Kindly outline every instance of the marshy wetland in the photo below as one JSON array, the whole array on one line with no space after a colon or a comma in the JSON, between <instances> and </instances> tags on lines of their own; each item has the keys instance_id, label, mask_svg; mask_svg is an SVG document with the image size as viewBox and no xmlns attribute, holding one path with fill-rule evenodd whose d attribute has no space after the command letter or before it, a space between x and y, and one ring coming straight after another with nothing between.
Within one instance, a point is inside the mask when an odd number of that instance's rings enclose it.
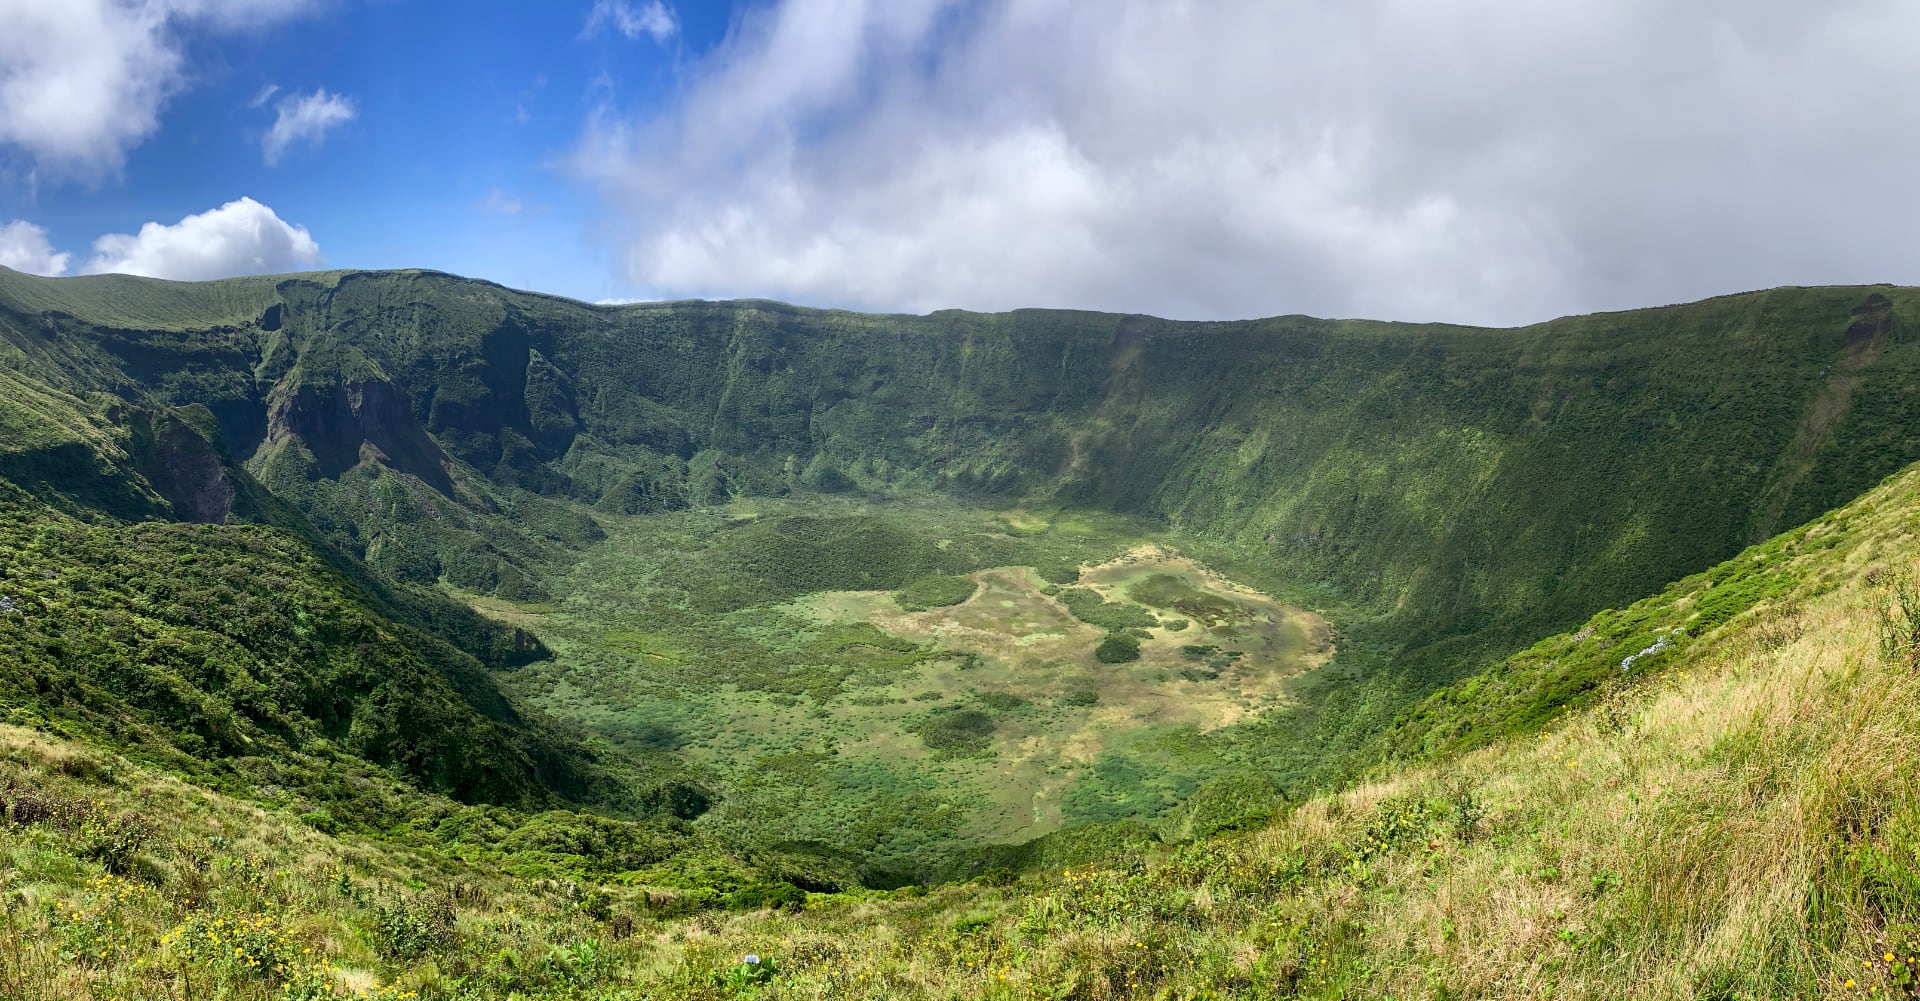
<instances>
[{"instance_id":1,"label":"marshy wetland","mask_svg":"<svg viewBox=\"0 0 1920 1001\"><path fill-rule=\"evenodd\" d=\"M558 656L513 676L520 696L629 751L679 763L718 794L701 824L759 841L804 841L902 862L961 845L1023 841L1077 822L1152 815L1229 765L1200 746L1203 735L1290 702L1290 684L1331 659L1334 633L1326 619L1229 579L1137 524L1116 518L975 509L944 502L840 502L825 511L773 501L612 521L608 540L586 554L551 604L497 608L550 643Z\"/></svg>"}]
</instances>

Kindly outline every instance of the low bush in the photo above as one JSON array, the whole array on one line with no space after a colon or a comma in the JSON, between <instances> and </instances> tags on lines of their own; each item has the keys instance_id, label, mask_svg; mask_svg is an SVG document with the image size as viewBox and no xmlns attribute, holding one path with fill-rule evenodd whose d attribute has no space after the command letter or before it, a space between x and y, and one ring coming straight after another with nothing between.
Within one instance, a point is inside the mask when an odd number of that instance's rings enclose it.
<instances>
[{"instance_id":1,"label":"low bush","mask_svg":"<svg viewBox=\"0 0 1920 1001\"><path fill-rule=\"evenodd\" d=\"M1140 656L1140 641L1133 636L1123 633L1114 633L1109 635L1095 648L1094 655L1099 662L1110 664L1119 664L1138 660Z\"/></svg>"}]
</instances>

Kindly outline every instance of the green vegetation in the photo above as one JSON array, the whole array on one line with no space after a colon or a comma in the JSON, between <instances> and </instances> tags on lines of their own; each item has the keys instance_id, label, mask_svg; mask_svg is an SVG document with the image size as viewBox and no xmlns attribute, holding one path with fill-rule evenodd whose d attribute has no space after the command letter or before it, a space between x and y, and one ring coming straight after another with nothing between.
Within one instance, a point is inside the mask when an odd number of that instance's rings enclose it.
<instances>
[{"instance_id":1,"label":"green vegetation","mask_svg":"<svg viewBox=\"0 0 1920 1001\"><path fill-rule=\"evenodd\" d=\"M978 710L965 709L948 712L937 713L915 728L928 748L940 755L958 756L979 754L987 750L995 729L993 718Z\"/></svg>"},{"instance_id":2,"label":"green vegetation","mask_svg":"<svg viewBox=\"0 0 1920 1001\"><path fill-rule=\"evenodd\" d=\"M1256 699L1274 700L1301 652L1284 644L1261 648L1258 662L1271 677L1210 680L1174 706L1165 705L1166 651L1141 658L1123 672L1101 667L1095 652L1103 636L1048 599L1030 567L1047 563L1102 564L1122 557L1146 529L1127 520L1081 516L1006 532L1011 515L948 503L791 498L608 523L609 538L553 584L568 597L556 606L491 605L543 636L558 655L510 675L508 689L556 718L579 720L619 747L644 755L667 753L694 766L719 795L701 824L747 845L803 838L854 854L887 879L918 883L947 870L956 855L992 842L1024 840L1082 820L1062 793L1091 775L1109 735L1154 719L1209 723ZM853 589L820 591L785 601L794 588L766 568L799 563L790 550L816 544L823 525L836 546L883 540L889 552L845 561ZM896 594L863 588L870 568L913 564L912 554L965 573L943 603L910 613Z\"/></svg>"},{"instance_id":3,"label":"green vegetation","mask_svg":"<svg viewBox=\"0 0 1920 1001\"><path fill-rule=\"evenodd\" d=\"M0 645L11 666L0 680L0 705L16 723L30 722L125 749L223 788L279 785L291 802L344 819L384 821L405 810L362 788L368 764L388 766L424 788L471 800L535 804L560 796L582 797L608 782L583 746L523 717L501 697L481 662L428 629L469 628L466 647L496 656L496 669L524 661L508 631L491 622L435 608L436 598L390 590L383 601L335 573L313 550L272 530L153 523L88 525L42 509L0 483L0 589L9 611L0 617Z\"/></svg>"},{"instance_id":4,"label":"green vegetation","mask_svg":"<svg viewBox=\"0 0 1920 1001\"><path fill-rule=\"evenodd\" d=\"M1061 311L872 317L747 301L598 308L427 272L327 273L191 285L112 276L50 282L0 270L0 711L10 723L0 755L0 864L8 921L0 978L11 994L260 998L704 996L1317 996L1800 997L1911 986L1919 790L1901 736L1915 731L1912 473L1859 495L1917 458L1920 292L1888 288L1789 289L1503 331L1299 318L1202 325Z\"/></svg>"},{"instance_id":5,"label":"green vegetation","mask_svg":"<svg viewBox=\"0 0 1920 1001\"><path fill-rule=\"evenodd\" d=\"M1139 603L1155 608L1175 610L1198 622L1216 626L1230 624L1249 615L1245 607L1227 598L1195 587L1183 578L1170 574L1156 574L1136 584L1127 591L1128 596Z\"/></svg>"},{"instance_id":6,"label":"green vegetation","mask_svg":"<svg viewBox=\"0 0 1920 1001\"><path fill-rule=\"evenodd\" d=\"M1113 633L1105 637L1095 649L1094 654L1096 659L1105 664L1117 664L1135 661L1140 658L1140 641L1133 636L1123 633Z\"/></svg>"},{"instance_id":7,"label":"green vegetation","mask_svg":"<svg viewBox=\"0 0 1920 1001\"><path fill-rule=\"evenodd\" d=\"M1645 629L1692 623L1683 641L1631 670L1589 704L1466 753L1392 771L1345 791L1290 800L1255 775L1228 776L1192 793L1181 833L1108 823L976 855L947 885L883 891L830 888L832 857L793 845L778 881L725 854L661 865L634 839L587 838L581 825L502 841L485 829L395 853L390 844L318 833L288 812L205 794L119 759L10 728L0 731L0 840L13 890L41 902L9 915L20 949L0 949L0 978L75 998L143 987L262 997L356 991L366 997L572 997L634 993L648 997L1018 997L1040 993L1110 997L1510 997L1904 997L1920 946L1920 893L1914 893L1912 839L1920 826L1920 755L1906 736L1920 726L1920 699L1900 633L1898 577L1920 564L1920 546L1909 531L1917 470L1826 519L1541 647L1634 646ZM535 845L576 845L609 867L519 879L506 868L540 865ZM1520 657L1507 675L1551 673L1548 661ZM1726 585L1739 609L1700 600Z\"/></svg>"},{"instance_id":8,"label":"green vegetation","mask_svg":"<svg viewBox=\"0 0 1920 1001\"><path fill-rule=\"evenodd\" d=\"M1897 333L1920 320L1920 295L1897 288L1786 289L1500 331L1288 317L1207 325L1039 309L998 315L866 316L755 302L650 304L611 310L418 271L329 273L190 285L108 276L57 282L8 272L0 282L0 368L66 438L11 453L6 477L48 502L135 518L193 509L201 497L98 494L139 480L71 475L73 436L131 437L114 397L149 412L201 406L221 446L331 543L389 578L532 604L566 600L570 568L622 519L673 518L789 496L786 524L744 524L739 546L712 546L734 590L691 588L685 614L711 616L833 589L901 590L921 577L1024 564L1052 584L1075 585L1097 545L998 559L873 536L824 512L876 498L909 505L938 497L1005 511L999 542L1068 537L1089 510L1119 514L1256 590L1331 613L1343 631L1335 664L1274 718L1248 718L1230 753L1294 786L1343 781L1392 719L1445 685L1605 607L1624 605L1845 500L1915 459L1920 342ZM1145 629L1150 600L1187 622L1217 621L1148 584L1101 594L1102 629ZM793 666L788 693L834 690L838 671Z\"/></svg>"},{"instance_id":9,"label":"green vegetation","mask_svg":"<svg viewBox=\"0 0 1920 1001\"><path fill-rule=\"evenodd\" d=\"M901 609L910 612L961 604L971 598L978 590L977 584L968 578L944 575L932 575L917 579L895 595L895 600Z\"/></svg>"},{"instance_id":10,"label":"green vegetation","mask_svg":"<svg viewBox=\"0 0 1920 1001\"><path fill-rule=\"evenodd\" d=\"M1107 601L1094 590L1078 587L1061 590L1057 596L1058 600L1083 622L1103 630L1116 631L1153 627L1159 624L1157 618L1145 608L1125 602Z\"/></svg>"},{"instance_id":11,"label":"green vegetation","mask_svg":"<svg viewBox=\"0 0 1920 1001\"><path fill-rule=\"evenodd\" d=\"M1609 636L1624 650L1647 624L1694 623L1685 641L1635 667L1587 705L1473 751L1387 772L1347 790L1291 800L1254 774L1224 777L1192 794L1183 831L1157 834L1126 823L1075 828L1013 849L980 851L945 885L883 891L800 885L832 877L833 856L791 845L783 881L745 871L746 859L713 854L657 865L635 839L588 838L582 825L503 840L482 824L442 843L393 844L317 832L285 810L203 793L133 763L12 728L0 728L0 841L11 892L37 903L11 908L0 983L44 985L52 999L166 990L244 997L527 997L1004 998L1021 996L1307 998L1546 995L1581 998L1906 996L1920 944L1914 837L1920 826L1920 696L1905 645L1897 582L1920 562L1910 524L1920 471L1912 471L1833 515L1629 609L1541 645L1565 650ZM628 870L540 871L534 844L577 846ZM1745 596L1734 611L1699 600L1724 585ZM1552 673L1550 662L1521 657L1508 676Z\"/></svg>"}]
</instances>

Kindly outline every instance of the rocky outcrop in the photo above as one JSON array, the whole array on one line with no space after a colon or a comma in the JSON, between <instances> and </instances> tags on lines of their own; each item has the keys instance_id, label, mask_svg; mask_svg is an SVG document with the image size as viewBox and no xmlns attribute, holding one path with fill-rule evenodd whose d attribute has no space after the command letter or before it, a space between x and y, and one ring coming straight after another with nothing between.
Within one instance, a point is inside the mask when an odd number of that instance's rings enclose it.
<instances>
[{"instance_id":1,"label":"rocky outcrop","mask_svg":"<svg viewBox=\"0 0 1920 1001\"><path fill-rule=\"evenodd\" d=\"M273 443L295 436L314 457L318 476L333 478L367 458L414 477L450 497L454 489L445 465L447 457L415 420L410 402L403 390L384 380L355 380L328 385L308 383L278 396L269 411L268 442Z\"/></svg>"},{"instance_id":2,"label":"rocky outcrop","mask_svg":"<svg viewBox=\"0 0 1920 1001\"><path fill-rule=\"evenodd\" d=\"M143 415L144 429L136 469L171 506L176 520L216 524L225 522L232 512L237 490L215 441L176 414L161 412Z\"/></svg>"}]
</instances>

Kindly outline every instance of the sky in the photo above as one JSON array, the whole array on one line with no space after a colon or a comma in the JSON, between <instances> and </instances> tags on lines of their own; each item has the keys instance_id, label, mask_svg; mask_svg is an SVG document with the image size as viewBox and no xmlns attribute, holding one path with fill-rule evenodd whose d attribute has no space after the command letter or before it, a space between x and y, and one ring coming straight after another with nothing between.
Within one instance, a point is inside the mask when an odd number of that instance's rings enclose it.
<instances>
[{"instance_id":1,"label":"sky","mask_svg":"<svg viewBox=\"0 0 1920 1001\"><path fill-rule=\"evenodd\" d=\"M1505 325L1788 284L1920 283L1920 66L1907 43L1920 35L1920 4L1894 0L1054 0L467 0L0 0L0 265L55 276L119 271L184 280L326 268L427 267L592 301L750 297L877 311L1070 307L1210 320L1293 313Z\"/></svg>"}]
</instances>

